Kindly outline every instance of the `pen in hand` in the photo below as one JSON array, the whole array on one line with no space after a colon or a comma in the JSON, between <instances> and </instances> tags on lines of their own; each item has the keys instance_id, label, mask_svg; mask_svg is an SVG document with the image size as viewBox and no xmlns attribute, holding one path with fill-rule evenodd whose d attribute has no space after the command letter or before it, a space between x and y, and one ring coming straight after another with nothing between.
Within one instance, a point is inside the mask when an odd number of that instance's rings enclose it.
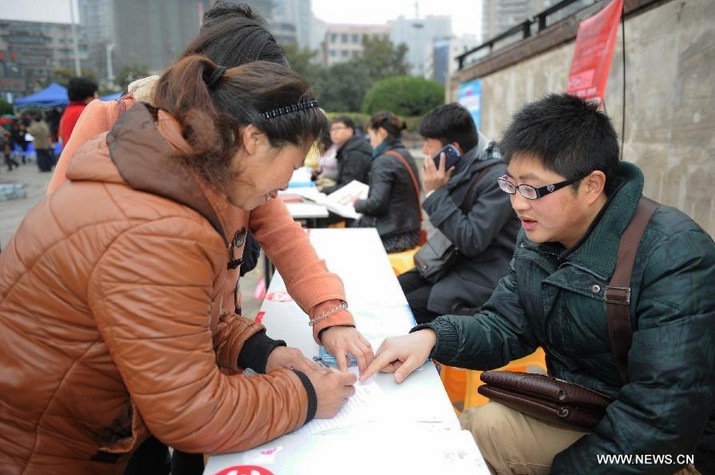
<instances>
[{"instance_id":1,"label":"pen in hand","mask_svg":"<svg viewBox=\"0 0 715 475\"><path fill-rule=\"evenodd\" d=\"M329 374L333 372L332 368L325 363L322 359L321 357L313 357L314 362L322 369L324 373Z\"/></svg>"}]
</instances>

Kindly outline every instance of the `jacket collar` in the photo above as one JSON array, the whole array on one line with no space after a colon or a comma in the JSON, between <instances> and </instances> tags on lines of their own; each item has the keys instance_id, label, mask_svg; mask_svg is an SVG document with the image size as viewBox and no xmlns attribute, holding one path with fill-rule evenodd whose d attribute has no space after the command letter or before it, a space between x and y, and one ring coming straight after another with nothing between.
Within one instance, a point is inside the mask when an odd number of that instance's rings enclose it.
<instances>
[{"instance_id":1,"label":"jacket collar","mask_svg":"<svg viewBox=\"0 0 715 475\"><path fill-rule=\"evenodd\" d=\"M336 154L338 156L342 155L345 151L349 151L355 149L361 148L363 141L369 148L369 142L367 142L364 136L358 136L354 135L346 141L338 150Z\"/></svg>"},{"instance_id":2,"label":"jacket collar","mask_svg":"<svg viewBox=\"0 0 715 475\"><path fill-rule=\"evenodd\" d=\"M619 243L622 235L632 218L642 194L644 179L641 169L629 162L620 162L617 175L617 188L580 242L572 249L562 253L561 257L568 260L572 264L589 270L606 279L610 278L616 264ZM554 243L548 243L538 246L527 239L522 230L523 239L532 246L550 253L554 253Z\"/></svg>"},{"instance_id":3,"label":"jacket collar","mask_svg":"<svg viewBox=\"0 0 715 475\"><path fill-rule=\"evenodd\" d=\"M493 156L484 150L481 154L478 147L474 147L465 153L455 166L455 170L452 175L446 186L449 191L466 181L469 181L481 170L492 165L503 161L501 155L495 155Z\"/></svg>"},{"instance_id":4,"label":"jacket collar","mask_svg":"<svg viewBox=\"0 0 715 475\"><path fill-rule=\"evenodd\" d=\"M145 106L139 102L124 113L109 133L106 139L112 161L123 179L130 188L164 197L192 208L206 218L228 244L226 233L226 220L220 213L230 206L220 194L212 190L194 174L172 157L172 152L188 147L180 133L178 123L166 113L160 112L158 126Z\"/></svg>"}]
</instances>

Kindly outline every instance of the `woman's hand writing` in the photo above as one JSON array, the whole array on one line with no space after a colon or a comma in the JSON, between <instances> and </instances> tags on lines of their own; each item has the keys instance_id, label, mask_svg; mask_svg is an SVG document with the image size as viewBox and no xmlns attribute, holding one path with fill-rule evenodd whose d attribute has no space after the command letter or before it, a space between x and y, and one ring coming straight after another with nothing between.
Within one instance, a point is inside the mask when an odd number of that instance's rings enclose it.
<instances>
[{"instance_id":1,"label":"woman's hand writing","mask_svg":"<svg viewBox=\"0 0 715 475\"><path fill-rule=\"evenodd\" d=\"M308 358L298 349L290 347L278 346L269 355L265 366L266 373L271 373L270 372L280 368L292 369L296 369L304 372L313 371L318 367L315 362Z\"/></svg>"},{"instance_id":2,"label":"woman's hand writing","mask_svg":"<svg viewBox=\"0 0 715 475\"><path fill-rule=\"evenodd\" d=\"M318 419L330 418L336 415L340 410L355 393L354 385L357 379L355 374L347 372L340 372L327 368L320 368L305 372L311 382L317 395L317 407L315 418Z\"/></svg>"}]
</instances>

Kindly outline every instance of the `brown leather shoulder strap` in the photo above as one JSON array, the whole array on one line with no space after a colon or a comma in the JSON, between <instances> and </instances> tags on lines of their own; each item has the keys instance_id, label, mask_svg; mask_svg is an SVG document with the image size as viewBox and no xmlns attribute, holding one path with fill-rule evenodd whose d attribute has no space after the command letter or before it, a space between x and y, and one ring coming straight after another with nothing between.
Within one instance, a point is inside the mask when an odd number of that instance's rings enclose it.
<instances>
[{"instance_id":1,"label":"brown leather shoulder strap","mask_svg":"<svg viewBox=\"0 0 715 475\"><path fill-rule=\"evenodd\" d=\"M607 306L608 328L613 357L618 368L621 379L624 383L628 383L627 366L627 357L632 341L632 330L630 318L631 289L630 284L634 261L641 238L652 216L660 204L653 200L642 196L632 219L620 240L616 268L604 295Z\"/></svg>"},{"instance_id":2,"label":"brown leather shoulder strap","mask_svg":"<svg viewBox=\"0 0 715 475\"><path fill-rule=\"evenodd\" d=\"M404 157L400 154L392 150L389 150L384 153L387 155L393 156L399 159L403 164L407 170L410 176L415 190L418 209L420 212L420 221L422 221L422 215L420 202L420 198L419 183L412 169L409 164Z\"/></svg>"}]
</instances>

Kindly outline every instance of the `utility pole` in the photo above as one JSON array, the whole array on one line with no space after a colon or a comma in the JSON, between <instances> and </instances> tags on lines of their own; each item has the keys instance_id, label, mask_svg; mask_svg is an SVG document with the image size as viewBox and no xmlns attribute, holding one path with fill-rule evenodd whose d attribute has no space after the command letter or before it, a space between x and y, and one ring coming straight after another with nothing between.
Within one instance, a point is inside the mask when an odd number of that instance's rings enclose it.
<instances>
[{"instance_id":1,"label":"utility pole","mask_svg":"<svg viewBox=\"0 0 715 475\"><path fill-rule=\"evenodd\" d=\"M114 87L114 83L115 77L114 77L112 57L112 52L115 46L114 42L106 45L106 56L107 78L109 83L111 87Z\"/></svg>"},{"instance_id":2,"label":"utility pole","mask_svg":"<svg viewBox=\"0 0 715 475\"><path fill-rule=\"evenodd\" d=\"M73 49L75 72L75 76L81 76L81 71L79 55L77 35L74 14L74 0L68 0L70 5L71 27L71 32L73 44Z\"/></svg>"}]
</instances>

